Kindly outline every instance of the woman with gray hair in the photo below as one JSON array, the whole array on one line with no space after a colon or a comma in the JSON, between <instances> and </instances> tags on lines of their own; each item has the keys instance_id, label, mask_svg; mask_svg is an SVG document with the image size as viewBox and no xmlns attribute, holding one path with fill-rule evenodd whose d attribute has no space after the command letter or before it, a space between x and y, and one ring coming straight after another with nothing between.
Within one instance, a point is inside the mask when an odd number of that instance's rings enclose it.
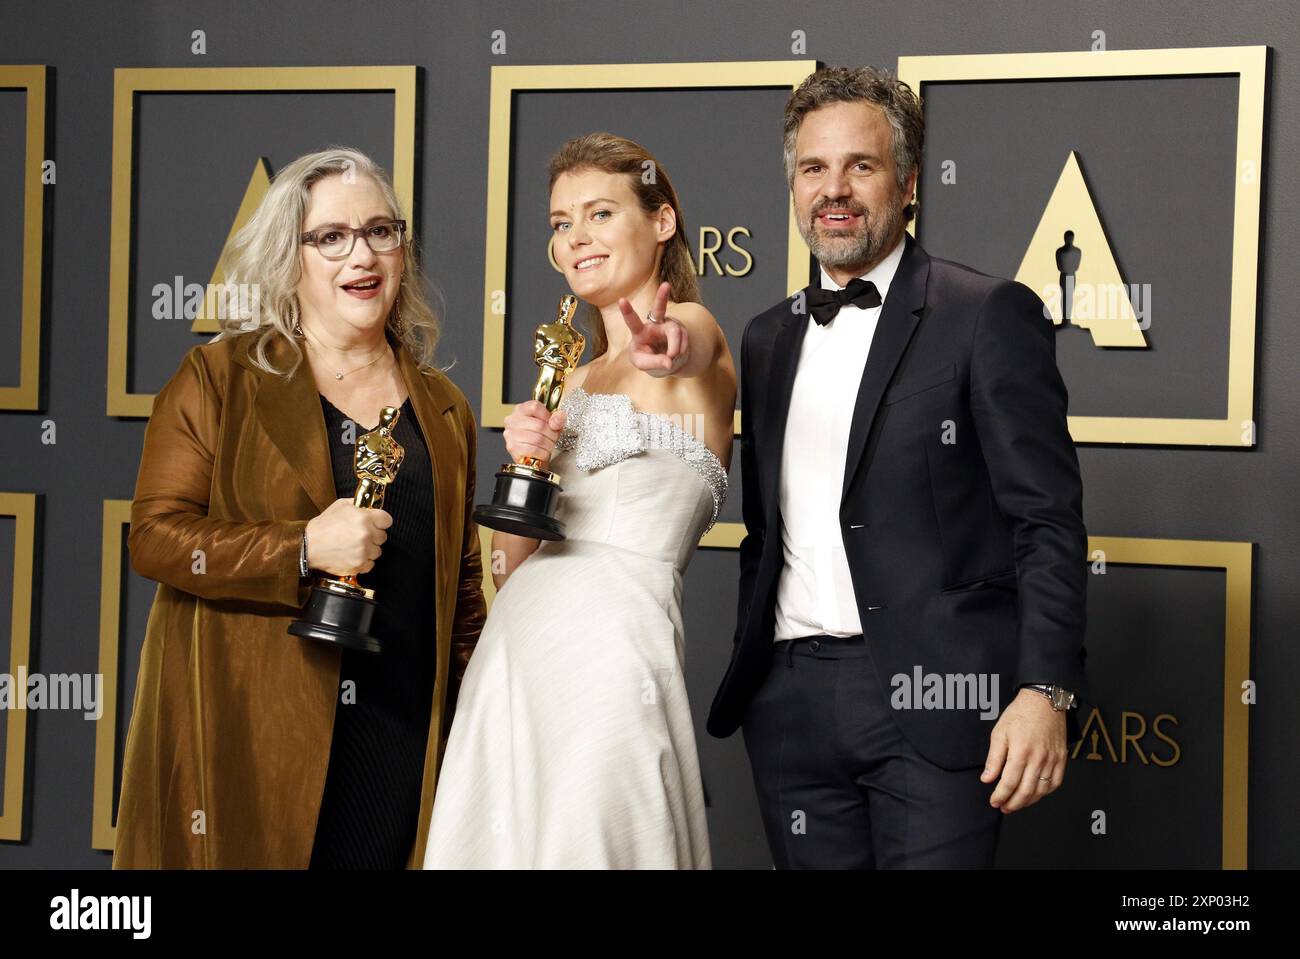
<instances>
[{"instance_id":1,"label":"woman with gray hair","mask_svg":"<svg viewBox=\"0 0 1300 959\"><path fill-rule=\"evenodd\" d=\"M254 308L232 316L214 342L192 348L157 398L145 436L128 541L133 569L159 583L145 638L123 766L114 867L315 867L398 868L421 864L436 777L456 688L485 616L478 535L471 518L477 428L466 398L433 363L439 329L406 220L385 171L355 149L330 149L299 158L280 171L259 208L232 244L225 296L252 289ZM356 579L378 602L370 632L383 643L379 654L289 634L311 591L314 572ZM381 422L386 406L401 411L391 434L406 455L379 508L354 506L354 443Z\"/></svg>"}]
</instances>

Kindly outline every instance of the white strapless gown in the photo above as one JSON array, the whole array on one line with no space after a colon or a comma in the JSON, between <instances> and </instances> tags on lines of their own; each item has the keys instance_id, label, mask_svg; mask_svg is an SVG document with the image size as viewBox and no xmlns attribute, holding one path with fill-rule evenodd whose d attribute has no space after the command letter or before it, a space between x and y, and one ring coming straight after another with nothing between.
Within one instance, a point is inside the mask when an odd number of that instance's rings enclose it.
<instances>
[{"instance_id":1,"label":"white strapless gown","mask_svg":"<svg viewBox=\"0 0 1300 959\"><path fill-rule=\"evenodd\" d=\"M555 516L565 524L566 541L546 541L512 573L496 597L464 677L437 785L424 868L709 868L711 860L694 730L685 684L682 577L702 535L713 525L727 489L727 474L713 452L669 417L637 411L626 394L589 394L575 386L563 398L568 421L549 466L561 475L562 492Z\"/></svg>"}]
</instances>

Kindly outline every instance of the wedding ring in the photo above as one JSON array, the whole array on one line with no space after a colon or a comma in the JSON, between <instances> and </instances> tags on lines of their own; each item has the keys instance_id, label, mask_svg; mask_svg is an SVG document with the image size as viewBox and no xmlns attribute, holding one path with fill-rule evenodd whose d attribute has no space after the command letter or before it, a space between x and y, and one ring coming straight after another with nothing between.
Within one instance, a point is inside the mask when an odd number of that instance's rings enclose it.
<instances>
[{"instance_id":1,"label":"wedding ring","mask_svg":"<svg viewBox=\"0 0 1300 959\"><path fill-rule=\"evenodd\" d=\"M648 313L645 318L645 322L655 324L656 324L660 321L652 315L653 314Z\"/></svg>"}]
</instances>

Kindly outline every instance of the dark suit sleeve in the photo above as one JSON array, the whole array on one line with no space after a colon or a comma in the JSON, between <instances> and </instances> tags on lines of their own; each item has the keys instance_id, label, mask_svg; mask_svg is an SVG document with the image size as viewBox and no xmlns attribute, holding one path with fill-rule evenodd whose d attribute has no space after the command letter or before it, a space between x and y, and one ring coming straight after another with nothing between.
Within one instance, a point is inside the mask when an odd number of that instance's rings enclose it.
<instances>
[{"instance_id":1,"label":"dark suit sleeve","mask_svg":"<svg viewBox=\"0 0 1300 959\"><path fill-rule=\"evenodd\" d=\"M1016 682L1055 683L1085 695L1083 672L1087 538L1082 516L1082 489L1075 447L1067 429L1067 391L1055 362L1055 332L1039 298L1021 283L1001 282L982 305L973 336L970 382L972 415L998 507L1012 528L1019 594L1019 658Z\"/></svg>"},{"instance_id":2,"label":"dark suit sleeve","mask_svg":"<svg viewBox=\"0 0 1300 959\"><path fill-rule=\"evenodd\" d=\"M755 581L765 536L763 503L754 447L755 404L754 375L749 346L751 325L742 336L740 397L741 409L741 454L742 512L746 533L740 545L740 581L736 632L734 642L738 643L745 629L752 602Z\"/></svg>"}]
</instances>

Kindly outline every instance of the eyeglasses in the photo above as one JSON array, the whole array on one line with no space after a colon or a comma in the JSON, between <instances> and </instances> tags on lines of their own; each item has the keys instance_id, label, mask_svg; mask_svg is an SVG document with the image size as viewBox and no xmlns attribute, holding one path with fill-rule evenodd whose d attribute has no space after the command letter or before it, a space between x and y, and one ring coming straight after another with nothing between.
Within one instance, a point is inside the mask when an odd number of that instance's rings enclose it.
<instances>
[{"instance_id":1,"label":"eyeglasses","mask_svg":"<svg viewBox=\"0 0 1300 959\"><path fill-rule=\"evenodd\" d=\"M374 253L390 252L399 248L407 227L406 220L394 220L373 223L361 228L329 226L304 233L301 238L302 243L315 246L323 257L334 260L346 258L351 254L357 237L362 237Z\"/></svg>"}]
</instances>

